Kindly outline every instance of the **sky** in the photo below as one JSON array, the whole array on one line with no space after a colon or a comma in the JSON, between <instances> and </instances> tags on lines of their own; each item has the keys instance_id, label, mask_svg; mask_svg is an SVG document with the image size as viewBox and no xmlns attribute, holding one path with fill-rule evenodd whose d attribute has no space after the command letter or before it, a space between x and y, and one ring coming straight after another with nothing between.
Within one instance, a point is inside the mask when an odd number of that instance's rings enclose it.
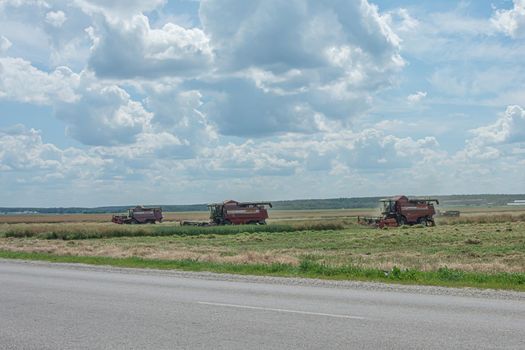
<instances>
[{"instance_id":1,"label":"sky","mask_svg":"<svg viewBox=\"0 0 525 350\"><path fill-rule=\"evenodd\" d=\"M121 0L0 0L0 206L43 207L206 203L232 198L239 200L269 200L373 196L502 193L525 193L525 0L462 1L316 0Z\"/></svg>"}]
</instances>

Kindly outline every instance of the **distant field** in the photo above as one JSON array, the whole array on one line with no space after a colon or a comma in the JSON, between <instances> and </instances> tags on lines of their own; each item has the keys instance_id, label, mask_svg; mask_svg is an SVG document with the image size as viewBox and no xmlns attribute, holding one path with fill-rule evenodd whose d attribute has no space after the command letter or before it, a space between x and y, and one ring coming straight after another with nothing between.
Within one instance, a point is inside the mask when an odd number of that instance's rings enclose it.
<instances>
[{"instance_id":1,"label":"distant field","mask_svg":"<svg viewBox=\"0 0 525 350\"><path fill-rule=\"evenodd\" d=\"M269 222L330 219L337 219L354 218L358 216L368 216L379 215L379 209L375 208L364 208L360 209L340 209L306 210L269 210L270 217ZM95 222L102 223L111 221L112 214L26 214L22 215L0 215L0 224L5 223L64 223L87 222ZM525 213L525 207L518 207L505 206L501 207L453 207L454 210L460 210L463 216L469 216L493 214L500 214L517 215ZM164 212L165 221L169 222L189 220L207 221L209 214L207 211L191 211L187 212Z\"/></svg>"},{"instance_id":2,"label":"distant field","mask_svg":"<svg viewBox=\"0 0 525 350\"><path fill-rule=\"evenodd\" d=\"M270 224L266 226L180 227L176 221L153 225L118 225L106 222L107 215L73 215L51 216L62 222L43 223L48 216L23 216L25 223L0 223L0 257L11 257L83 262L116 264L120 266L166 267L231 272L289 275L302 275L310 277L371 279L378 280L395 273L399 282L475 286L525 290L525 210L521 208L464 208L460 218L438 218L436 227L426 228L418 226L394 228L382 230L356 225L356 216L374 214L374 210L355 210L272 211ZM183 213L168 213L168 220L206 220L206 212L187 212Z\"/></svg>"}]
</instances>

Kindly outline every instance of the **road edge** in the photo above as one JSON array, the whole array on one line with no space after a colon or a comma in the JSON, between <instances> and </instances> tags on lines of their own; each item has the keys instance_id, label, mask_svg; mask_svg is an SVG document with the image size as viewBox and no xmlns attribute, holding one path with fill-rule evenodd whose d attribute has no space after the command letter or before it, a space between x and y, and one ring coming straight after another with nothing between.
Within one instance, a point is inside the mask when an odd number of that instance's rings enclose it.
<instances>
[{"instance_id":1,"label":"road edge","mask_svg":"<svg viewBox=\"0 0 525 350\"><path fill-rule=\"evenodd\" d=\"M196 279L244 283L259 283L281 285L309 287L353 289L374 291L407 293L440 296L440 295L489 299L514 300L525 301L525 292L505 290L483 289L468 287L463 288L421 285L391 284L380 282L341 280L331 280L296 277L283 277L256 275L247 275L211 272L199 272L179 270L166 270L147 268L116 267L109 265L93 265L81 263L51 262L39 260L32 260L0 258L0 263L38 266L83 271L91 271L126 274L136 274Z\"/></svg>"}]
</instances>

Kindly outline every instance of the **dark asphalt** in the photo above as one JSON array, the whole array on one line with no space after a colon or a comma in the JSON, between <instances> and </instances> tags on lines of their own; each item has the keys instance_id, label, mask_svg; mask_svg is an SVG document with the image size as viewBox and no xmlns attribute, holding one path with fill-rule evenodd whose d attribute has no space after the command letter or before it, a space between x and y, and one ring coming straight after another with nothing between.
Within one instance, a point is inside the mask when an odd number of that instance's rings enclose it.
<instances>
[{"instance_id":1,"label":"dark asphalt","mask_svg":"<svg viewBox=\"0 0 525 350\"><path fill-rule=\"evenodd\" d=\"M38 264L0 260L0 349L525 349L525 299L506 299L477 296L435 295L398 290L390 291L336 286L332 287L267 283L263 277L253 281L233 281L216 277L208 279L195 275L178 276L174 274L105 268L88 268L42 263Z\"/></svg>"}]
</instances>

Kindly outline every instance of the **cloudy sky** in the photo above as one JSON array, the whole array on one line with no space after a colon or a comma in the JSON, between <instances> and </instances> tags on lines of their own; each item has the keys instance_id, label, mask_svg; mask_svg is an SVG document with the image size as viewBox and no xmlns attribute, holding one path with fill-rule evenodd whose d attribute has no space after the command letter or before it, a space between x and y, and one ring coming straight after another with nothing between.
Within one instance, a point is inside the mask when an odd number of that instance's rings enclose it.
<instances>
[{"instance_id":1,"label":"cloudy sky","mask_svg":"<svg viewBox=\"0 0 525 350\"><path fill-rule=\"evenodd\" d=\"M262 200L413 194L525 193L525 0L460 1L316 0L118 0L0 0L0 206L92 206L142 203L173 204L209 202L228 198Z\"/></svg>"}]
</instances>

